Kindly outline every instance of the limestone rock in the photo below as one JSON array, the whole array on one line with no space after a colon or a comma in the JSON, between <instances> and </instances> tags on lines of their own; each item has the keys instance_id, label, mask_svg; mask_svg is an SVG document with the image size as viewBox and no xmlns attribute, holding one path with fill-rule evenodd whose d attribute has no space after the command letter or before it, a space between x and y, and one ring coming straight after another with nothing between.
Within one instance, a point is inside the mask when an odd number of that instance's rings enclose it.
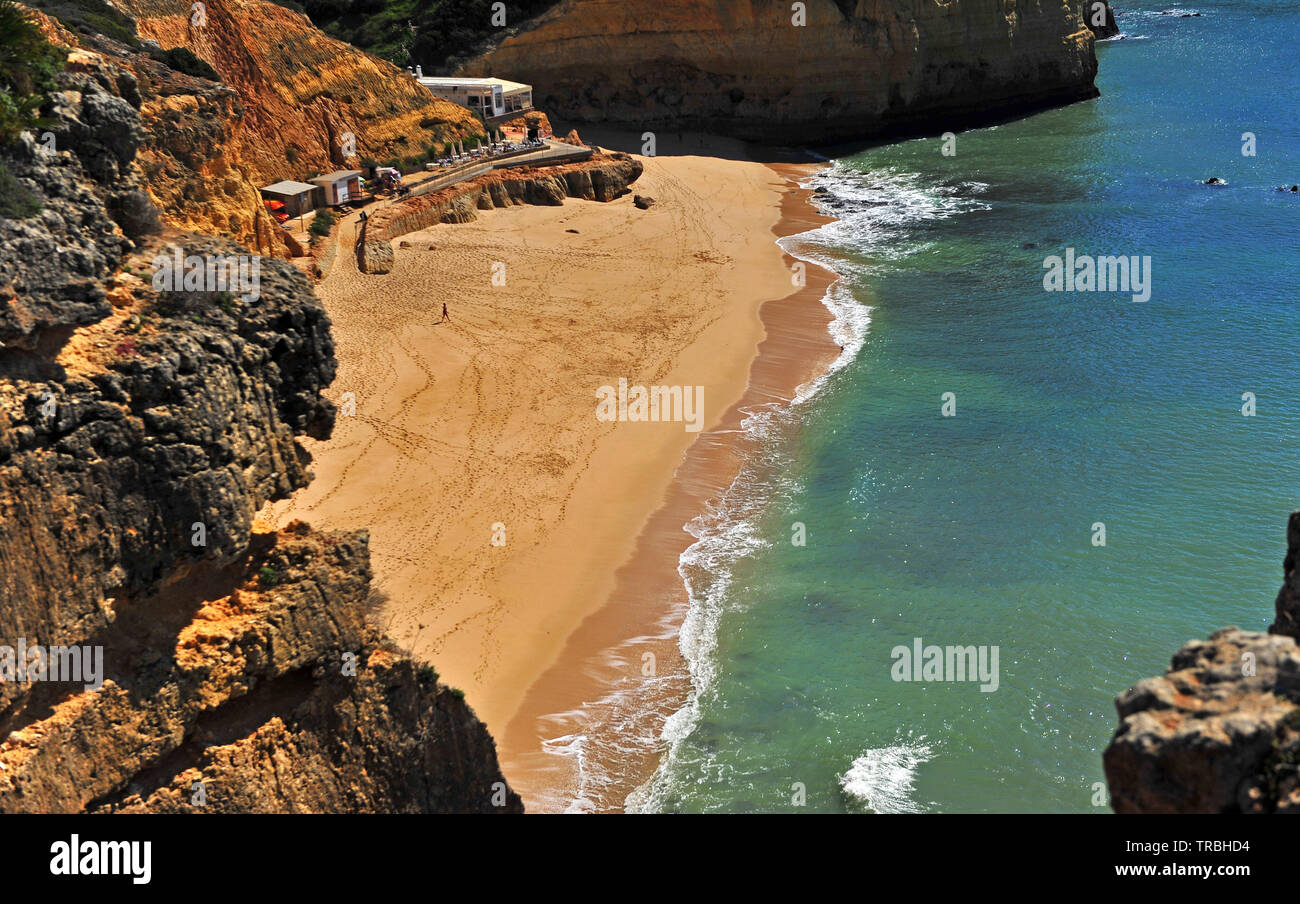
<instances>
[{"instance_id":1,"label":"limestone rock","mask_svg":"<svg viewBox=\"0 0 1300 904\"><path fill-rule=\"evenodd\" d=\"M694 129L766 142L799 144L923 129L947 130L995 116L1096 96L1094 35L1081 14L1085 4L1031 0L890 0L808 0L803 24L796 23L791 4L748 0L562 0L460 67L455 74L510 73L510 77L533 85L536 104L567 121L625 125L635 129Z\"/></svg>"},{"instance_id":2,"label":"limestone rock","mask_svg":"<svg viewBox=\"0 0 1300 904\"><path fill-rule=\"evenodd\" d=\"M643 164L627 153L597 154L584 162L546 167L525 167L492 172L465 182L381 208L366 222L360 259L362 271L368 273L386 273L391 271L394 255L391 241L397 237L439 223L469 222L476 217L476 210L524 204L553 206L562 204L566 197L607 202L621 195L643 173Z\"/></svg>"},{"instance_id":3,"label":"limestone rock","mask_svg":"<svg viewBox=\"0 0 1300 904\"><path fill-rule=\"evenodd\" d=\"M1290 515L1284 583L1276 602L1277 618L1267 634L1228 627L1215 632L1205 641L1190 641L1176 654L1166 675L1142 681L1116 698L1121 725L1102 756L1113 807L1117 812L1185 813L1260 812L1300 812L1300 650L1297 646L1297 617L1300 613L1300 578L1295 570L1300 552L1300 511Z\"/></svg>"},{"instance_id":4,"label":"limestone rock","mask_svg":"<svg viewBox=\"0 0 1300 904\"><path fill-rule=\"evenodd\" d=\"M1300 510L1291 514L1287 530L1287 551L1284 561L1284 582L1275 601L1275 620L1269 629L1269 633L1287 636L1300 641L1300 572L1297 568L1300 563Z\"/></svg>"},{"instance_id":5,"label":"limestone rock","mask_svg":"<svg viewBox=\"0 0 1300 904\"><path fill-rule=\"evenodd\" d=\"M136 50L103 35L72 35L48 17L34 13L46 33L74 51L73 71L114 67L129 72L135 98L118 91L141 113L140 162L146 176L142 183L169 225L192 231L225 235L261 253L285 257L302 255L305 249L266 212L258 188L285 178L303 182L311 173L360 166L362 157L383 160L413 156L432 146L482 133L482 126L468 109L436 98L395 66L321 33L306 17L268 0L210 0L204 5L208 26L192 27L193 4L179 0L123 0L113 6L133 18L145 46ZM175 71L147 54L148 47L186 47L217 71L221 83ZM100 162L108 164L130 138L98 127L94 133L106 142ZM121 113L115 100L98 99L85 115L112 119Z\"/></svg>"},{"instance_id":6,"label":"limestone rock","mask_svg":"<svg viewBox=\"0 0 1300 904\"><path fill-rule=\"evenodd\" d=\"M1083 7L1083 17L1098 40L1114 37L1120 34L1113 11L1110 6L1108 0L1084 0Z\"/></svg>"}]
</instances>

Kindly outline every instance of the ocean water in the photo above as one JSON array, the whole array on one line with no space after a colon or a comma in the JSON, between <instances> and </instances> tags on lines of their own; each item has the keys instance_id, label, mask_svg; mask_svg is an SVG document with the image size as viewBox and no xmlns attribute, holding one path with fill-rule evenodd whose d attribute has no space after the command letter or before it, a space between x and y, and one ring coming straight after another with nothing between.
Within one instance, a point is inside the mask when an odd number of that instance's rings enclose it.
<instances>
[{"instance_id":1,"label":"ocean water","mask_svg":"<svg viewBox=\"0 0 1300 904\"><path fill-rule=\"evenodd\" d=\"M1228 624L1263 630L1280 580L1287 512L1300 505L1300 290L1300 197L1271 190L1300 180L1300 1L1198 4L1199 17L1160 14L1169 7L1147 2L1116 3L1124 38L1099 44L1101 98L957 136L955 156L943 156L940 138L901 142L844 157L815 179L840 222L785 242L794 253L829 264L841 277L830 298L845 351L838 369L787 411L755 410L747 426L766 435L769 454L746 470L718 510L690 525L697 541L680 563L692 603L680 636L696 691L665 729L660 771L626 801L631 811L1101 812L1101 753L1117 724L1112 697L1143 677L1161 673L1180 644ZM1151 299L1134 303L1130 293L1045 292L1043 260L1068 248L1082 254L1151 257ZM925 643L998 648L998 688L986 693L974 682L895 682L892 650ZM1256 135L1256 156L1242 156L1244 132ZM1243 416L1243 393L1254 393L1257 415ZM944 393L955 395L956 416L941 413ZM1095 545L1097 522L1105 525L1105 546ZM798 522L807 545L793 544Z\"/></svg>"}]
</instances>

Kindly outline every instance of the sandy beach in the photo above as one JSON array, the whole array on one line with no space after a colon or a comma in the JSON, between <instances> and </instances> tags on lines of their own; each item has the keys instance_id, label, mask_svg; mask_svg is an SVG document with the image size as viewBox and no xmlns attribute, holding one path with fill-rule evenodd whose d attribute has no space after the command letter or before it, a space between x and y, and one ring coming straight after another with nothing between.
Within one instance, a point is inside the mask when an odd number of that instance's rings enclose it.
<instances>
[{"instance_id":1,"label":"sandy beach","mask_svg":"<svg viewBox=\"0 0 1300 904\"><path fill-rule=\"evenodd\" d=\"M532 810L558 807L552 758L539 756L548 716L596 699L612 678L597 665L603 652L671 619L683 602L675 559L691 540L681 526L734 476L742 450L729 443L744 405L788 397L838 353L825 332L829 316L820 302L828 276L811 268L803 289L792 283L792 264L773 239L815 225L793 181L806 169L699 156L650 157L632 191L656 199L649 211L634 208L631 194L606 204L570 199L562 206L483 211L474 223L436 226L395 240L396 266L387 275L362 275L351 252L354 217L341 226L340 250L317 290L333 320L340 373L327 394L343 409L331 441L307 442L316 478L310 487L262 514L273 525L298 517L325 529L369 527L382 624L404 646L433 663L446 683L460 688L497 739L505 773ZM703 388L703 432L690 432L682 422L603 422L596 417L597 390L624 378L631 384ZM664 675L676 670L671 629L653 647ZM665 707L686 688L666 682ZM439 323L444 301L451 320Z\"/></svg>"}]
</instances>

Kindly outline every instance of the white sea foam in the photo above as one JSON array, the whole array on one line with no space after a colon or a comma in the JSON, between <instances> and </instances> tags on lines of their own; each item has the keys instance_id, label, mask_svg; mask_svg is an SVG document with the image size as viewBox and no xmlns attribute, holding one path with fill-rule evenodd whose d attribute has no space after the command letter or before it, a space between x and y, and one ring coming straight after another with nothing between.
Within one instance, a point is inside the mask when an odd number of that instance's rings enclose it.
<instances>
[{"instance_id":1,"label":"white sea foam","mask_svg":"<svg viewBox=\"0 0 1300 904\"><path fill-rule=\"evenodd\" d=\"M922 807L913 800L915 778L918 767L932 758L932 748L921 739L885 747L870 749L853 761L850 767L840 778L840 784L848 806L851 810L881 814L922 812Z\"/></svg>"},{"instance_id":2,"label":"white sea foam","mask_svg":"<svg viewBox=\"0 0 1300 904\"><path fill-rule=\"evenodd\" d=\"M782 247L793 254L792 247L845 276L873 272L873 262L896 261L926 247L907 234L918 225L990 207L980 196L989 188L986 184L970 181L935 185L917 174L886 168L865 173L837 162L806 180L805 187L825 190L813 197L820 210L836 220L810 232L780 240ZM836 249L850 248L861 257L850 259Z\"/></svg>"},{"instance_id":3,"label":"white sea foam","mask_svg":"<svg viewBox=\"0 0 1300 904\"><path fill-rule=\"evenodd\" d=\"M1156 21L1163 22L1176 22L1186 18L1207 17L1211 14L1201 10L1186 8L1173 7L1162 10L1148 10L1120 9L1115 11L1116 23L1121 30L1121 34L1105 40L1140 40L1149 39L1150 35L1140 34L1131 34L1126 26L1136 26L1139 22L1148 23Z\"/></svg>"},{"instance_id":4,"label":"white sea foam","mask_svg":"<svg viewBox=\"0 0 1300 904\"><path fill-rule=\"evenodd\" d=\"M587 813L617 806L621 801L611 797L611 789L620 777L621 763L639 762L659 746L659 727L669 713L663 710L665 700L678 698L688 682L687 675L670 673L648 678L639 676L641 656L646 647L670 642L677 637L677 626L685 616L685 607L678 606L662 613L652 634L634 637L603 653L594 671L611 683L609 689L597 700L585 702L580 708L547 716L540 725L546 737L542 743L542 752L552 758L556 774L552 797L536 802L546 812Z\"/></svg>"}]
</instances>

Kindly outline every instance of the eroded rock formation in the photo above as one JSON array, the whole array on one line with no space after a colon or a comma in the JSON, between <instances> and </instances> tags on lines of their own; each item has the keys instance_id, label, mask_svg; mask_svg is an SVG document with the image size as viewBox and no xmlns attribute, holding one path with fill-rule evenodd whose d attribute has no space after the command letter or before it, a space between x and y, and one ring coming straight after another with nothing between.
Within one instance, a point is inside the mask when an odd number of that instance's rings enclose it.
<instances>
[{"instance_id":1,"label":"eroded rock formation","mask_svg":"<svg viewBox=\"0 0 1300 904\"><path fill-rule=\"evenodd\" d=\"M535 101L556 116L578 122L622 123L631 128L697 129L765 142L798 144L909 131L954 129L968 123L1096 95L1094 35L1081 15L1082 3L1051 0L807 0L803 25L790 4L773 0L563 0L458 69L462 75L494 74L534 84Z\"/></svg>"},{"instance_id":2,"label":"eroded rock formation","mask_svg":"<svg viewBox=\"0 0 1300 904\"><path fill-rule=\"evenodd\" d=\"M641 162L628 154L596 152L589 161L549 167L522 167L516 170L495 171L444 189L381 208L367 222L360 243L360 267L365 273L386 273L391 271L393 260L391 241L399 236L440 223L463 223L475 219L477 210L529 204L551 206L560 205L566 197L607 202L619 196L644 172Z\"/></svg>"},{"instance_id":3,"label":"eroded rock formation","mask_svg":"<svg viewBox=\"0 0 1300 904\"><path fill-rule=\"evenodd\" d=\"M203 24L196 24L190 0L121 0L120 6L135 18L141 37L155 40L165 48L185 46L213 67L238 96L244 109L232 137L241 167L263 183L356 165L362 157L381 160L415 154L434 144L482 133L482 125L468 109L435 97L395 66L319 32L306 16L266 0L206 0ZM343 136L351 134L355 150L350 155Z\"/></svg>"},{"instance_id":4,"label":"eroded rock formation","mask_svg":"<svg viewBox=\"0 0 1300 904\"><path fill-rule=\"evenodd\" d=\"M1141 682L1116 698L1121 724L1103 756L1113 807L1117 812L1185 813L1300 812L1300 647L1300 572L1300 511L1290 516L1284 583L1276 602L1276 618L1268 633L1246 631L1233 627L1221 629L1204 641L1192 641L1179 650L1165 675Z\"/></svg>"},{"instance_id":5,"label":"eroded rock formation","mask_svg":"<svg viewBox=\"0 0 1300 904\"><path fill-rule=\"evenodd\" d=\"M86 641L105 647L106 679L100 690L59 692L54 685L42 685L6 712L0 762L0 812L521 812L522 806L499 773L493 741L459 695L439 685L433 669L419 666L364 624L370 574L365 534L317 534L298 522L279 534L261 534L238 562L175 582L153 596L123 607L109 627Z\"/></svg>"}]
</instances>

